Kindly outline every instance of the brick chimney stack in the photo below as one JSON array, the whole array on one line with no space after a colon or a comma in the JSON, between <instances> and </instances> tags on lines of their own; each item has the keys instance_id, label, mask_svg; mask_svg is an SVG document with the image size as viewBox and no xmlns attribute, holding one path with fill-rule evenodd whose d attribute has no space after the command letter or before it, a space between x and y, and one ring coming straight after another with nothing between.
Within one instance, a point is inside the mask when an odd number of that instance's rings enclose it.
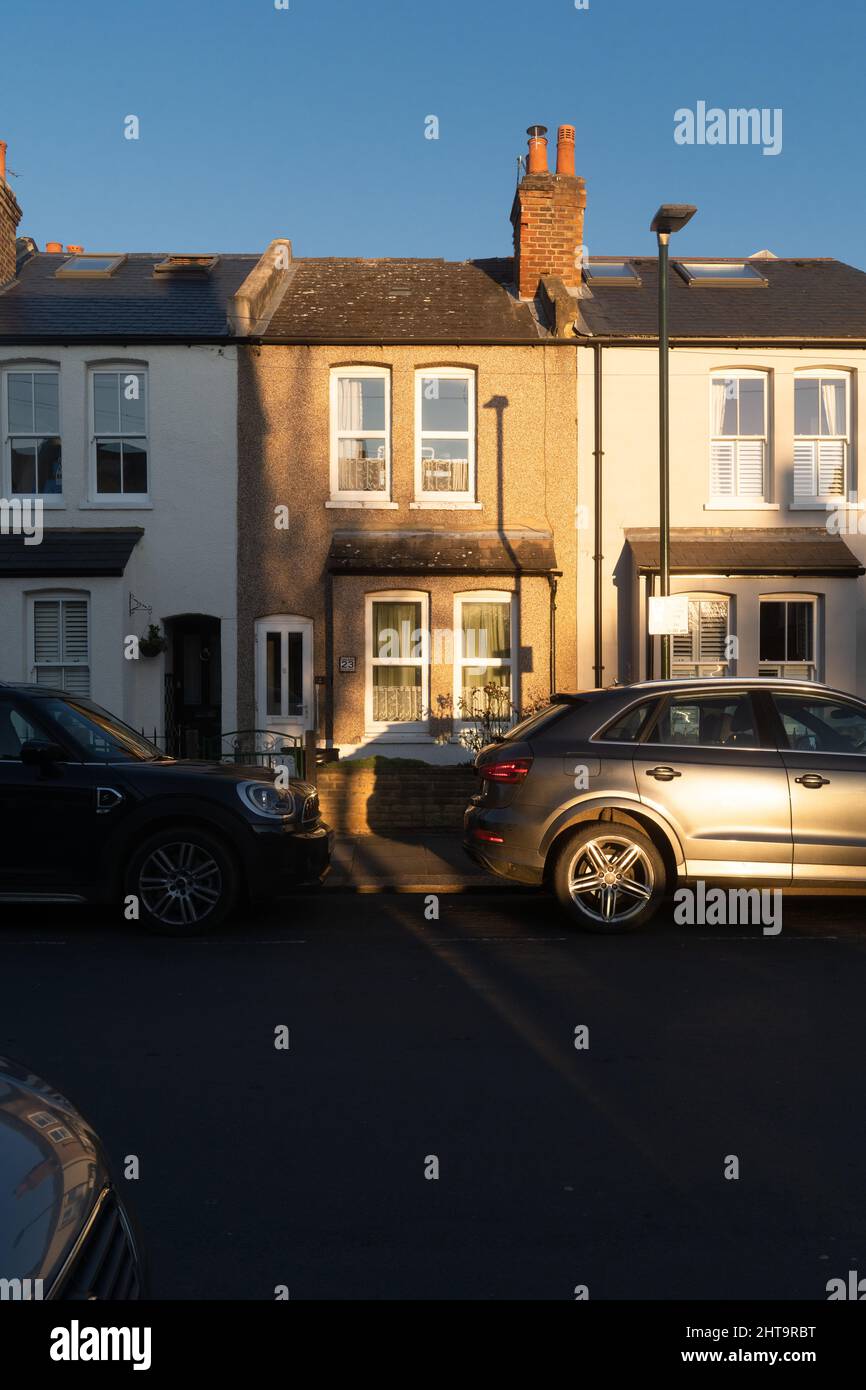
<instances>
[{"instance_id":1,"label":"brick chimney stack","mask_svg":"<svg viewBox=\"0 0 866 1390\"><path fill-rule=\"evenodd\" d=\"M511 215L514 231L515 280L520 298L533 299L537 294L541 278L546 275L556 276L567 285L577 285L580 276L578 250L583 245L583 228L586 196L584 179L575 175L575 127L564 125L558 129L556 174L549 171L547 161L547 128L533 125L527 132L530 138L527 171L517 190Z\"/></svg>"},{"instance_id":2,"label":"brick chimney stack","mask_svg":"<svg viewBox=\"0 0 866 1390\"><path fill-rule=\"evenodd\" d=\"M0 141L0 288L15 278L16 262L16 233L22 214L14 194L7 181L6 168L6 141Z\"/></svg>"}]
</instances>

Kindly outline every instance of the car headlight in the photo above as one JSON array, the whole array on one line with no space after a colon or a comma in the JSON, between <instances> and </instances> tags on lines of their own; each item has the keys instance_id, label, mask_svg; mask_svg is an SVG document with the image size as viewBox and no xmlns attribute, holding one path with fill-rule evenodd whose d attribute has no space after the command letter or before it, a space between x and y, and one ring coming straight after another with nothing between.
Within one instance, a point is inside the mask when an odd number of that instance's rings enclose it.
<instances>
[{"instance_id":1,"label":"car headlight","mask_svg":"<svg viewBox=\"0 0 866 1390\"><path fill-rule=\"evenodd\" d=\"M295 801L292 792L286 788L279 788L273 784L262 782L244 782L237 785L238 794L248 807L258 814L269 817L284 819L293 815L295 811Z\"/></svg>"}]
</instances>

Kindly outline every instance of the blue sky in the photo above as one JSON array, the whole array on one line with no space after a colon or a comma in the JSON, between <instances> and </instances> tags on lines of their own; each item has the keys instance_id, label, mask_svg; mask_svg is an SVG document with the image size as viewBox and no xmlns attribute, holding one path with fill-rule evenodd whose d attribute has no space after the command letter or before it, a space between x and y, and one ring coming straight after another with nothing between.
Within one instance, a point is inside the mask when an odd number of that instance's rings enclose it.
<instances>
[{"instance_id":1,"label":"blue sky","mask_svg":"<svg viewBox=\"0 0 866 1390\"><path fill-rule=\"evenodd\" d=\"M865 5L856 0L729 0L687 5L669 0L589 0L589 10L576 10L574 0L290 0L289 11L276 11L273 0L90 0L80 5L45 0L5 7L0 34L0 137L8 140L12 183L25 214L21 229L37 239L81 243L87 250L260 251L272 236L289 235L299 255L467 257L508 254L516 160L530 123L577 125L577 167L589 185L585 240L591 253L654 253L648 221L660 201L693 201L700 213L676 241L681 254L736 256L768 247L780 255L833 255L866 268L866 184L863 179ZM673 139L675 110L702 102L719 107L782 108L783 152L771 158L755 146L680 146ZM140 119L140 140L124 140L124 117ZM440 139L423 138L428 115L438 116Z\"/></svg>"}]
</instances>

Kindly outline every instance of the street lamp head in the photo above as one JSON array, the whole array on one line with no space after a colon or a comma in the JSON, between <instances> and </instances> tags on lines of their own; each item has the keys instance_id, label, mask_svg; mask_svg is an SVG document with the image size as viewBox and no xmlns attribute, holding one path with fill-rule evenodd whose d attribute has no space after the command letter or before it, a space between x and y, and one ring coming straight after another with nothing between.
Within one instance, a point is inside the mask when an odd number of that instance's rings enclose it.
<instances>
[{"instance_id":1,"label":"street lamp head","mask_svg":"<svg viewBox=\"0 0 866 1390\"><path fill-rule=\"evenodd\" d=\"M688 223L697 210L696 206L684 204L665 204L659 208L652 221L650 230L659 234L671 234L677 232Z\"/></svg>"}]
</instances>

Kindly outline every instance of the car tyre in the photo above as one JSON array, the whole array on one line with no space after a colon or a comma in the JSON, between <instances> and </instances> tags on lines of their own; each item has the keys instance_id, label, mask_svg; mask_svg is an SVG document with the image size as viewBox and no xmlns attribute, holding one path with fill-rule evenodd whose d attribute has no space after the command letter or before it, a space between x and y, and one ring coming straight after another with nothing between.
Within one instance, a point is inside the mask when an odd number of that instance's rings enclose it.
<instances>
[{"instance_id":1,"label":"car tyre","mask_svg":"<svg viewBox=\"0 0 866 1390\"><path fill-rule=\"evenodd\" d=\"M170 936L202 935L217 928L230 916L237 903L240 889L240 876L234 857L220 838L198 827L181 825L156 832L137 847L128 865L125 877L125 894L137 897L140 923L154 933Z\"/></svg>"},{"instance_id":2,"label":"car tyre","mask_svg":"<svg viewBox=\"0 0 866 1390\"><path fill-rule=\"evenodd\" d=\"M553 869L552 884L559 903L574 923L587 931L602 934L623 934L645 925L655 914L664 899L666 890L666 870L658 849L646 834L629 825L612 822L596 822L582 828L567 838L559 852Z\"/></svg>"}]
</instances>

